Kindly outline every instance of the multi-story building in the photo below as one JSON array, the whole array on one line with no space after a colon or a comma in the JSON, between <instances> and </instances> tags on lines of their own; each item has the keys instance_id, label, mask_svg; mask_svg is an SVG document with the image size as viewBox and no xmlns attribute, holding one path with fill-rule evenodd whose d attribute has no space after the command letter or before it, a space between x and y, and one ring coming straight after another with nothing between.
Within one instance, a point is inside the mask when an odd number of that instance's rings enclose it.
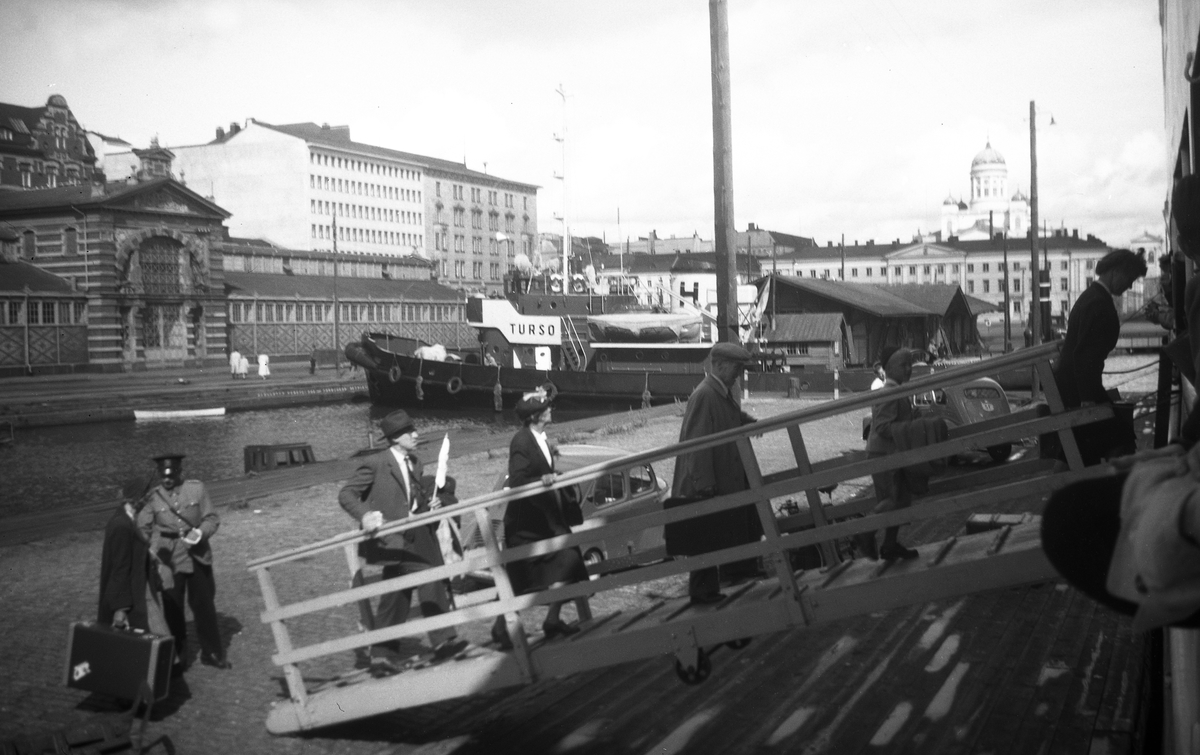
<instances>
[{"instance_id":1,"label":"multi-story building","mask_svg":"<svg viewBox=\"0 0 1200 755\"><path fill-rule=\"evenodd\" d=\"M439 276L446 284L466 292L499 291L510 261L517 251L531 249L537 233L536 187L471 170L463 164L352 141L349 127L310 123L274 125L251 119L245 124L216 129L214 140L205 144L171 147L179 179L231 210L230 230L235 236L262 238L284 248L400 256L419 254L435 261ZM132 152L108 155L107 170L114 177L126 176L138 162Z\"/></svg>"},{"instance_id":2,"label":"multi-story building","mask_svg":"<svg viewBox=\"0 0 1200 755\"><path fill-rule=\"evenodd\" d=\"M760 228L754 223L749 223L746 231L740 231L735 233L735 244L738 254L749 254L756 257L768 259L778 255L792 253L815 245L814 239ZM611 251L627 254L673 255L680 254L711 253L715 251L715 241L702 239L697 232L690 237L675 237L659 238L653 229L648 236L625 242L618 247L614 246Z\"/></svg>"},{"instance_id":3,"label":"multi-story building","mask_svg":"<svg viewBox=\"0 0 1200 755\"><path fill-rule=\"evenodd\" d=\"M1017 321L1023 321L1028 315L1031 298L1031 254L1029 237L1017 239L950 240L945 242L877 243L870 241L860 245L815 247L781 257L777 262L780 274L853 282L881 284L957 284L968 294L990 302L1003 312L1006 285L1009 289L1010 316ZM1038 248L1043 267L1049 271L1051 311L1053 315L1065 315L1094 278L1094 268L1097 261L1113 249L1091 234L1081 239L1077 232L1055 231L1051 236L1038 238ZM1141 297L1127 295L1122 302L1127 311L1141 306Z\"/></svg>"},{"instance_id":4,"label":"multi-story building","mask_svg":"<svg viewBox=\"0 0 1200 755\"><path fill-rule=\"evenodd\" d=\"M96 165L96 157L92 145L62 96L56 94L49 97L45 106L31 108L0 102L0 190L41 189L78 184L90 185Z\"/></svg>"},{"instance_id":5,"label":"multi-story building","mask_svg":"<svg viewBox=\"0 0 1200 755\"><path fill-rule=\"evenodd\" d=\"M537 221L537 186L517 182L468 169L462 164L425 157L426 177L426 234L433 238L431 252L439 267L439 280L466 293L490 293L503 291L503 279L517 252L532 257L538 240Z\"/></svg>"}]
</instances>

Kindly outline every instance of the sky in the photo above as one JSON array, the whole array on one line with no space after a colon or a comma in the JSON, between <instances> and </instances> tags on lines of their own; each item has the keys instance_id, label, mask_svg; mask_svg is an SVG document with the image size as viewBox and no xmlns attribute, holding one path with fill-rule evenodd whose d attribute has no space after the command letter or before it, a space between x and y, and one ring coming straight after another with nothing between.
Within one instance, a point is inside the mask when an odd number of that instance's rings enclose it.
<instances>
[{"instance_id":1,"label":"sky","mask_svg":"<svg viewBox=\"0 0 1200 755\"><path fill-rule=\"evenodd\" d=\"M566 145L567 214L573 234L635 239L648 234L714 237L709 4L701 0L165 0L3 0L0 25L7 32L0 48L0 102L40 107L52 93L63 95L82 126L145 147L155 135L164 146L204 143L232 122L347 124L355 141L453 160L507 179L539 185L539 230L562 232L562 143ZM830 241L891 241L938 229L942 200L967 195L971 158L989 142L1008 161L1010 193L1030 189L1030 102L1036 100L1040 219L1123 246L1145 229L1160 235L1169 166L1163 126L1161 39L1154 0L728 0L735 227L758 227Z\"/></svg>"}]
</instances>

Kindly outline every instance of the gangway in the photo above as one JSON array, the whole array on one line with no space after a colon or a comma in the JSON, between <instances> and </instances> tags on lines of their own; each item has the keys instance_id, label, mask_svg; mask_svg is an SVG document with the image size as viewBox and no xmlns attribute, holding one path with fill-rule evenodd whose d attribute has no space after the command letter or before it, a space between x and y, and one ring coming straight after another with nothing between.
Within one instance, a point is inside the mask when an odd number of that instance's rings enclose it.
<instances>
[{"instance_id":1,"label":"gangway","mask_svg":"<svg viewBox=\"0 0 1200 755\"><path fill-rule=\"evenodd\" d=\"M399 532L454 516L475 516L487 547L460 562L370 584L359 581L318 596L281 604L272 572L283 567L300 568L320 554L344 551L352 572L358 568L355 547L368 536L356 531L252 561L247 566L258 578L266 609L260 618L272 628L277 650L271 660L282 668L290 699L275 703L266 719L269 732L290 733L660 655L673 655L680 679L697 684L710 674L709 652L724 644L739 648L753 636L841 619L873 611L1050 579L1057 576L1041 550L1037 524L1013 524L997 530L919 546L920 559L904 562L838 560L837 548L825 547L825 568L793 571L788 551L894 525L952 515L1013 500L1035 500L1073 481L1114 474L1107 466L1084 468L1070 428L1113 416L1106 405L1065 410L1049 369L1059 344L1051 343L915 379L905 385L855 395L761 420L756 424L620 458L560 475L551 489L575 485L607 473L718 445L737 443L751 489L679 508L652 512L540 542L501 550L489 524L489 508L548 488L538 483L492 493L381 527L379 533ZM997 372L1023 368L1036 369L1044 387L1046 405L952 430L947 441L879 458L810 461L802 428L814 422ZM504 563L749 504L756 507L765 535L759 542L639 568L533 594L514 596ZM817 489L870 474L951 456L965 446L1009 442L1057 432L1067 463L1038 461L1007 465L1000 476L988 471L939 486L904 510L870 515L870 500L821 507ZM581 621L579 634L547 641L527 639L516 612L538 605L573 599L755 556L763 559L770 577L745 584L716 605L693 605L685 598L659 600L637 613L604 613ZM490 620L504 614L514 647L509 653L477 646L443 662L428 662L380 679L361 673L309 689L299 665L382 642L420 635L434 629ZM490 571L496 586L438 616L296 646L288 622L352 606L386 593L480 570ZM785 432L795 463L788 469L764 475L754 448L754 438ZM770 500L800 492L816 503L807 514L778 519Z\"/></svg>"}]
</instances>

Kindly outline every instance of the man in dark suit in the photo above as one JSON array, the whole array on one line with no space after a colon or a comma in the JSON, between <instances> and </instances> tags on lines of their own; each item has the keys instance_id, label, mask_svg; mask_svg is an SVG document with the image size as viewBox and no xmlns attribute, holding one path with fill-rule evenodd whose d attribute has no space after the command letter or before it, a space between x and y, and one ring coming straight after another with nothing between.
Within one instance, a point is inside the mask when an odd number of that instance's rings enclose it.
<instances>
[{"instance_id":1,"label":"man in dark suit","mask_svg":"<svg viewBox=\"0 0 1200 755\"><path fill-rule=\"evenodd\" d=\"M1097 278L1077 300L1069 315L1067 332L1054 372L1055 380L1066 408L1113 402L1102 383L1104 366L1107 356L1119 341L1121 325L1114 300L1128 290L1136 280L1146 274L1147 266L1143 259L1129 250L1114 250L1098 261L1095 270ZM1074 432L1085 465L1097 464L1103 459L1132 453L1137 449L1132 427L1127 421L1115 417L1079 428Z\"/></svg>"},{"instance_id":2,"label":"man in dark suit","mask_svg":"<svg viewBox=\"0 0 1200 755\"><path fill-rule=\"evenodd\" d=\"M680 442L709 435L757 421L744 412L734 399L733 390L739 376L753 358L742 346L731 343L718 343L710 352L708 373L690 396L681 426ZM681 501L696 501L730 494L749 489L749 483L736 443L723 445L681 455L677 459L672 487L672 497ZM672 555L695 555L758 541L763 533L755 506L749 505L703 517L693 527L681 522L666 526L667 550ZM756 560L752 559L714 567L707 567L691 572L689 578L689 595L692 602L701 604L718 602L725 597L719 590L722 571L732 579L757 572Z\"/></svg>"},{"instance_id":3,"label":"man in dark suit","mask_svg":"<svg viewBox=\"0 0 1200 755\"><path fill-rule=\"evenodd\" d=\"M400 520L430 510L429 503L421 483L421 463L413 454L417 446L418 433L408 414L401 410L390 414L381 422L381 430L389 445L386 451L366 457L339 493L338 502L367 531L377 530L384 522ZM369 563L383 566L382 578L386 580L443 565L443 560L433 527L422 526L400 532L390 533L359 544L359 555ZM413 587L381 596L375 617L377 628L399 625L406 621L410 609ZM443 582L439 580L416 587L423 616L430 617L449 611L449 601ZM429 636L436 659L449 657L462 651L468 643L458 640L453 627L430 631ZM398 644L384 646L394 650Z\"/></svg>"}]
</instances>

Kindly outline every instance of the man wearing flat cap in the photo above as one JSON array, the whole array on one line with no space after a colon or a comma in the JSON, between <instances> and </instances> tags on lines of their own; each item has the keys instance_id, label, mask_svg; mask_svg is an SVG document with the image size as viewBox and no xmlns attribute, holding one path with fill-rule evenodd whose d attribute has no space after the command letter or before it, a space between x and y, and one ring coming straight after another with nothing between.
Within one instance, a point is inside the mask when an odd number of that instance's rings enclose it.
<instances>
[{"instance_id":1,"label":"man wearing flat cap","mask_svg":"<svg viewBox=\"0 0 1200 755\"><path fill-rule=\"evenodd\" d=\"M704 379L691 394L681 426L680 443L755 422L734 400L733 390L738 377L752 358L749 352L738 344L722 342L715 345L709 354L709 368ZM749 489L749 483L735 442L682 455L677 458L671 494L677 505L686 501L700 501ZM753 504L685 522L666 525L667 552L673 555L695 555L754 542L762 536L761 524ZM689 574L689 595L693 603L714 603L725 597L720 592L721 570L731 579L756 570L755 562L751 560L700 569Z\"/></svg>"},{"instance_id":2,"label":"man wearing flat cap","mask_svg":"<svg viewBox=\"0 0 1200 755\"><path fill-rule=\"evenodd\" d=\"M389 447L382 452L365 457L338 495L338 503L367 531L377 530L386 522L399 520L430 510L429 500L422 484L422 465L414 454L417 447L418 433L411 418L401 409L386 416L379 427ZM443 560L433 525L385 534L360 543L359 554L367 563L384 567L381 577L385 580L443 565ZM375 617L375 628L399 625L407 620L411 603L413 587L381 595ZM443 581L439 580L416 587L422 616L430 617L449 611L449 602ZM455 630L451 627L428 632L436 659L450 657L465 648L466 642L457 640ZM398 642L383 643L383 648L394 651L399 647Z\"/></svg>"},{"instance_id":3,"label":"man wearing flat cap","mask_svg":"<svg viewBox=\"0 0 1200 755\"><path fill-rule=\"evenodd\" d=\"M168 453L154 457L158 477L138 518L139 525L149 533L151 547L169 573L172 586L163 590L163 611L174 638L179 664L186 664L186 623L184 609L185 600L193 611L201 652L200 659L203 664L222 669L230 668L221 640L215 606L215 584L210 540L217 531L220 521L202 482L192 479L184 480L182 474L182 454Z\"/></svg>"}]
</instances>

